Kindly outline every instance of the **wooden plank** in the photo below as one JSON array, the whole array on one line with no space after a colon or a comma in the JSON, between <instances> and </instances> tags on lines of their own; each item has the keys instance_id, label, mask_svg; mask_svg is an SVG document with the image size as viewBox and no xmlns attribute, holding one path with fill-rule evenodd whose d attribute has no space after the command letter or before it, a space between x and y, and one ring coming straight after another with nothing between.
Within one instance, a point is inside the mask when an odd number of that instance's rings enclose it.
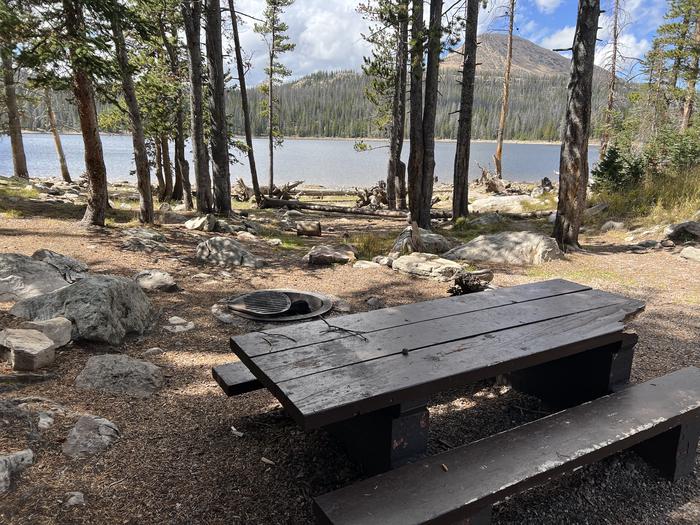
<instances>
[{"instance_id":1,"label":"wooden plank","mask_svg":"<svg viewBox=\"0 0 700 525\"><path fill-rule=\"evenodd\" d=\"M315 428L407 400L427 397L437 392L539 364L621 341L625 313L617 305L474 337L466 340L439 345L365 362L279 383L263 379L263 383L275 394L299 424L308 429ZM256 360L250 360L249 366L262 380L262 372L256 370Z\"/></svg>"},{"instance_id":2,"label":"wooden plank","mask_svg":"<svg viewBox=\"0 0 700 525\"><path fill-rule=\"evenodd\" d=\"M540 282L454 297L445 298L332 318L332 325L345 330L357 330L367 333L392 327L501 306L507 304L529 301L547 297L580 292L591 288L579 284L559 279ZM250 357L312 344L349 337L341 331L329 331L327 326L323 321L319 320L269 330L264 332L253 332L231 338L231 348L244 351Z\"/></svg>"},{"instance_id":3,"label":"wooden plank","mask_svg":"<svg viewBox=\"0 0 700 525\"><path fill-rule=\"evenodd\" d=\"M322 520L337 525L405 525L429 523L452 523L498 501L567 472L638 444L687 423L694 425L700 417L700 368L690 367L496 435L359 482L348 487L315 498L316 511ZM697 445L697 433L692 453Z\"/></svg>"},{"instance_id":4,"label":"wooden plank","mask_svg":"<svg viewBox=\"0 0 700 525\"><path fill-rule=\"evenodd\" d=\"M261 389L262 385L258 379L250 372L243 362L237 361L212 368L212 375L227 396L237 395Z\"/></svg>"},{"instance_id":5,"label":"wooden plank","mask_svg":"<svg viewBox=\"0 0 700 525\"><path fill-rule=\"evenodd\" d=\"M273 381L280 382L366 361L486 334L607 306L618 305L622 308L643 308L643 304L620 296L596 290L588 290L577 293L505 305L500 307L415 323L365 334L258 356L254 358L256 366Z\"/></svg>"}]
</instances>

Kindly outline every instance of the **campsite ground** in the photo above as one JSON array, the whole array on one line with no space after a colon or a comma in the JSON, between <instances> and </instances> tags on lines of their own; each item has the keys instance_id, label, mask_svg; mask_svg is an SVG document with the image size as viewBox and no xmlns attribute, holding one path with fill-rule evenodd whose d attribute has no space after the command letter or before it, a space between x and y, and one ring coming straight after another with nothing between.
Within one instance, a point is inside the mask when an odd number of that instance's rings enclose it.
<instances>
[{"instance_id":1,"label":"campsite ground","mask_svg":"<svg viewBox=\"0 0 700 525\"><path fill-rule=\"evenodd\" d=\"M52 428L30 435L25 421L0 412L0 451L33 448L36 464L24 471L16 488L0 497L0 522L9 524L78 523L312 523L311 497L348 483L360 475L325 431L304 433L285 417L278 402L265 390L227 399L211 377L211 367L234 359L228 348L228 337L255 329L255 323L221 324L212 315L209 308L220 299L261 288L297 288L335 295L349 303L353 312L368 310L367 297L378 296L386 307L447 296L445 283L411 277L386 268L355 269L351 265L309 268L301 258L315 242L274 232L275 211L251 211L251 218L264 224L263 236L281 237L283 246L272 247L262 240L244 242L247 248L267 262L262 269L239 268L225 271L195 262L196 244L213 233L192 232L179 225L160 226L169 251L149 253L122 250L126 215L117 215L108 228L88 232L78 227L71 213L5 215L0 223L0 252L32 253L43 247L87 262L92 272L131 276L142 269L159 268L173 275L183 291L176 293L151 293L150 298L159 315L151 330L116 347L75 342L59 352L49 380L27 384L0 383L0 401L26 397L32 407L64 407ZM559 277L644 300L648 308L629 325L640 337L633 368L633 382L643 381L684 366L700 364L700 283L698 263L680 258L675 250L629 251L624 232L584 234L585 251L531 268L495 268L494 286L506 286ZM608 459L495 506L494 523L693 524L700 523L700 464L691 477L671 485L631 452ZM536 399L527 397L490 381L432 398L429 452L435 453L541 417L543 410ZM142 399L75 389L73 382L90 356L114 351L150 361L166 370L166 386L150 398ZM366 253L382 248L406 225L397 219L321 216L325 231L323 242L350 240L363 246ZM61 445L79 414L96 414L116 423L122 434L117 444L95 458L73 460L61 453ZM164 319L176 315L195 323L196 329L178 335L163 331ZM11 327L19 324L8 312L10 304L0 302L0 326ZM83 491L86 505L65 507L66 492ZM547 229L544 222L519 222L510 228ZM145 350L159 346L165 352L143 358ZM0 364L0 374L10 372L6 365ZM232 426L245 435L236 438Z\"/></svg>"}]
</instances>

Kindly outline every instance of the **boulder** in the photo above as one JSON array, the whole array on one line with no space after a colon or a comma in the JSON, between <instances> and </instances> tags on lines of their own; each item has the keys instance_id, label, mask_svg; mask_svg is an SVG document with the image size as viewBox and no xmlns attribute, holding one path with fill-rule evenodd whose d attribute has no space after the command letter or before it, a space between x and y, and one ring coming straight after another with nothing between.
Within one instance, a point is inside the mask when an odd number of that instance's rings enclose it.
<instances>
[{"instance_id":1,"label":"boulder","mask_svg":"<svg viewBox=\"0 0 700 525\"><path fill-rule=\"evenodd\" d=\"M126 229L124 233L131 237L135 237L141 239L156 241L161 243L166 241L165 237L162 233L154 231L149 229L143 228L129 228L131 229Z\"/></svg>"},{"instance_id":2,"label":"boulder","mask_svg":"<svg viewBox=\"0 0 700 525\"><path fill-rule=\"evenodd\" d=\"M69 284L55 267L45 262L34 259L28 256L12 253L0 254L0 301L12 301L29 298L48 293L66 286Z\"/></svg>"},{"instance_id":3,"label":"boulder","mask_svg":"<svg viewBox=\"0 0 700 525\"><path fill-rule=\"evenodd\" d=\"M696 221L687 221L679 224L673 224L667 227L664 232L665 238L678 242L682 242L691 241L700 242L700 222Z\"/></svg>"},{"instance_id":4,"label":"boulder","mask_svg":"<svg viewBox=\"0 0 700 525\"><path fill-rule=\"evenodd\" d=\"M33 253L32 258L49 264L58 270L66 282L72 283L86 276L89 268L85 263L74 258L57 253L47 249L40 249Z\"/></svg>"},{"instance_id":5,"label":"boulder","mask_svg":"<svg viewBox=\"0 0 700 525\"><path fill-rule=\"evenodd\" d=\"M393 258L388 256L375 256L371 261L382 266L386 266L391 268L393 263Z\"/></svg>"},{"instance_id":6,"label":"boulder","mask_svg":"<svg viewBox=\"0 0 700 525\"><path fill-rule=\"evenodd\" d=\"M489 235L482 235L463 245L455 248L444 254L445 259L465 261L476 263L498 264L524 266L541 264L546 261L561 258L563 254L553 238L537 233L523 231L519 232L505 232Z\"/></svg>"},{"instance_id":7,"label":"boulder","mask_svg":"<svg viewBox=\"0 0 700 525\"><path fill-rule=\"evenodd\" d=\"M321 245L316 245L301 259L306 263L310 265L318 265L345 264L356 260L356 254L354 248L348 245L335 246Z\"/></svg>"},{"instance_id":8,"label":"boulder","mask_svg":"<svg viewBox=\"0 0 700 525\"><path fill-rule=\"evenodd\" d=\"M119 439L120 432L117 426L107 419L91 415L83 415L78 420L70 432L66 440L62 446L63 453L71 457L82 457L94 455L102 452L108 448Z\"/></svg>"},{"instance_id":9,"label":"boulder","mask_svg":"<svg viewBox=\"0 0 700 525\"><path fill-rule=\"evenodd\" d=\"M214 231L217 224L217 219L215 215L211 214L207 214L207 215L194 218L189 220L185 222L185 228L193 230L205 231L209 232Z\"/></svg>"},{"instance_id":10,"label":"boulder","mask_svg":"<svg viewBox=\"0 0 700 525\"><path fill-rule=\"evenodd\" d=\"M271 238L273 239L268 239L267 242L270 246L277 247L282 246L283 242L281 239L277 238Z\"/></svg>"},{"instance_id":11,"label":"boulder","mask_svg":"<svg viewBox=\"0 0 700 525\"><path fill-rule=\"evenodd\" d=\"M499 195L476 199L470 204L469 209L472 212L486 213L487 212L501 212L520 213L524 211L523 204L528 203L533 205L541 203L528 195L509 195L497 196Z\"/></svg>"},{"instance_id":12,"label":"boulder","mask_svg":"<svg viewBox=\"0 0 700 525\"><path fill-rule=\"evenodd\" d=\"M89 357L85 366L75 380L75 386L82 389L93 390L98 390L111 393L124 394L136 397L148 397L161 387L163 383L163 375L160 368L149 362L132 358L122 354L108 354Z\"/></svg>"},{"instance_id":13,"label":"boulder","mask_svg":"<svg viewBox=\"0 0 700 525\"><path fill-rule=\"evenodd\" d=\"M201 243L197 246L196 257L199 261L222 266L243 266L255 268L261 268L264 263L248 251L239 243L235 240L224 237L213 237Z\"/></svg>"},{"instance_id":14,"label":"boulder","mask_svg":"<svg viewBox=\"0 0 700 525\"><path fill-rule=\"evenodd\" d=\"M178 292L179 288L173 277L169 273L155 269L150 269L148 270L144 270L135 275L134 279L143 290L150 291Z\"/></svg>"},{"instance_id":15,"label":"boulder","mask_svg":"<svg viewBox=\"0 0 700 525\"><path fill-rule=\"evenodd\" d=\"M53 341L54 348L58 348L66 345L71 341L72 329L72 322L64 317L56 317L48 320L30 321L24 322L21 327L25 329L37 330Z\"/></svg>"},{"instance_id":16,"label":"boulder","mask_svg":"<svg viewBox=\"0 0 700 525\"><path fill-rule=\"evenodd\" d=\"M623 222L618 222L610 220L604 223L601 227L601 232L605 233L611 231L623 231L626 229Z\"/></svg>"},{"instance_id":17,"label":"boulder","mask_svg":"<svg viewBox=\"0 0 700 525\"><path fill-rule=\"evenodd\" d=\"M313 236L317 237L321 236L322 232L321 227L321 223L317 221L300 221L296 223L296 232L298 236Z\"/></svg>"},{"instance_id":18,"label":"boulder","mask_svg":"<svg viewBox=\"0 0 700 525\"><path fill-rule=\"evenodd\" d=\"M54 346L54 342L42 333L36 330L20 329L5 329L0 334L0 352L4 357L10 361L13 370L22 371L34 371L53 364L55 357Z\"/></svg>"},{"instance_id":19,"label":"boulder","mask_svg":"<svg viewBox=\"0 0 700 525\"><path fill-rule=\"evenodd\" d=\"M400 272L421 277L426 277L440 281L450 281L454 276L463 266L453 261L445 259L433 254L414 252L414 253L399 257L393 261L392 268Z\"/></svg>"},{"instance_id":20,"label":"boulder","mask_svg":"<svg viewBox=\"0 0 700 525\"><path fill-rule=\"evenodd\" d=\"M172 212L163 212L160 216L160 222L163 224L183 224L189 221L187 217L178 213Z\"/></svg>"},{"instance_id":21,"label":"boulder","mask_svg":"<svg viewBox=\"0 0 700 525\"><path fill-rule=\"evenodd\" d=\"M489 212L480 214L475 218L469 221L469 224L475 226L482 226L498 224L508 222L508 219L497 212Z\"/></svg>"},{"instance_id":22,"label":"boulder","mask_svg":"<svg viewBox=\"0 0 700 525\"><path fill-rule=\"evenodd\" d=\"M608 209L608 204L604 203L600 203L595 205L584 210L584 217L590 217L598 215Z\"/></svg>"},{"instance_id":23,"label":"boulder","mask_svg":"<svg viewBox=\"0 0 700 525\"><path fill-rule=\"evenodd\" d=\"M353 268L358 269L371 269L382 268L382 265L376 262L364 260L361 260L356 262L353 266Z\"/></svg>"},{"instance_id":24,"label":"boulder","mask_svg":"<svg viewBox=\"0 0 700 525\"><path fill-rule=\"evenodd\" d=\"M240 231L239 233L238 231L236 238L240 241L247 241L251 242L257 240L257 237L253 234L249 232L245 231Z\"/></svg>"},{"instance_id":25,"label":"boulder","mask_svg":"<svg viewBox=\"0 0 700 525\"><path fill-rule=\"evenodd\" d=\"M427 253L440 254L449 250L452 246L450 242L442 235L420 228L420 241L422 245L421 253ZM395 241L390 251L389 256L394 258L400 255L413 252L412 241L412 227L408 226L401 232Z\"/></svg>"},{"instance_id":26,"label":"boulder","mask_svg":"<svg viewBox=\"0 0 700 525\"><path fill-rule=\"evenodd\" d=\"M700 263L700 248L688 246L681 250L680 255L682 258Z\"/></svg>"},{"instance_id":27,"label":"boulder","mask_svg":"<svg viewBox=\"0 0 700 525\"><path fill-rule=\"evenodd\" d=\"M127 237L122 244L122 249L130 251L135 251L149 253L157 251L164 252L168 251L168 247L158 241L136 237Z\"/></svg>"},{"instance_id":28,"label":"boulder","mask_svg":"<svg viewBox=\"0 0 700 525\"><path fill-rule=\"evenodd\" d=\"M9 491L13 477L17 474L33 464L34 455L31 449L28 449L16 452L0 455L0 494Z\"/></svg>"},{"instance_id":29,"label":"boulder","mask_svg":"<svg viewBox=\"0 0 700 525\"><path fill-rule=\"evenodd\" d=\"M132 280L120 277L104 275L91 275L71 285L47 294L20 301L10 310L11 314L29 320L48 320L59 316L69 319L73 324L72 339L82 339L119 345L128 333L143 334L151 319L151 305L143 290Z\"/></svg>"}]
</instances>

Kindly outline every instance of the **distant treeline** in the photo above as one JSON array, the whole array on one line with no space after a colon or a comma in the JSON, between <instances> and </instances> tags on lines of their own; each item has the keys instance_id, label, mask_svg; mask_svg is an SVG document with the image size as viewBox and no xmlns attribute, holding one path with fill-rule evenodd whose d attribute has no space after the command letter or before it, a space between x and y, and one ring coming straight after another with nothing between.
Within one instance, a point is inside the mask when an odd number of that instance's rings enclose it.
<instances>
[{"instance_id":1,"label":"distant treeline","mask_svg":"<svg viewBox=\"0 0 700 525\"><path fill-rule=\"evenodd\" d=\"M374 121L372 106L365 96L367 78L359 72L343 71L339 72L318 72L282 86L279 91L281 113L280 118L283 135L288 136L315 137L383 137L383 132ZM563 76L520 76L511 79L510 106L505 138L516 140L559 140L565 111L567 78ZM477 76L474 108L473 137L479 139L493 139L496 135L503 78L493 75ZM436 122L436 138L455 139L459 104L459 88L455 70L442 71L438 112ZM54 107L60 127L69 130L79 129L77 114L68 96L62 93L54 93ZM24 103L23 123L24 129L41 130L48 127L43 103L40 98L34 99L29 98ZM261 91L254 89L250 91L251 112L254 134L262 135L266 134L266 123L260 112ZM232 90L227 93L227 107L232 119L234 134L243 135L242 118L238 91ZM593 104L594 122L605 101L605 86L599 79L594 86ZM104 103L97 110L108 108L110 104Z\"/></svg>"}]
</instances>

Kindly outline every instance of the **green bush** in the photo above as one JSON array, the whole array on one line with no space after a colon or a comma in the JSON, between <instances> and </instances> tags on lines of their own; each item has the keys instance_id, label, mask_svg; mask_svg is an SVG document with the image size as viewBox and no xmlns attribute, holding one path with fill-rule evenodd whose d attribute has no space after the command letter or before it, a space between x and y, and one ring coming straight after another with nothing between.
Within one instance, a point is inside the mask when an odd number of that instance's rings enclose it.
<instances>
[{"instance_id":1,"label":"green bush","mask_svg":"<svg viewBox=\"0 0 700 525\"><path fill-rule=\"evenodd\" d=\"M606 151L603 157L598 164L592 171L593 184L596 191L611 192L625 191L639 185L643 180L645 169L645 163L644 159L629 154L628 158L623 157L617 147L610 145Z\"/></svg>"}]
</instances>

